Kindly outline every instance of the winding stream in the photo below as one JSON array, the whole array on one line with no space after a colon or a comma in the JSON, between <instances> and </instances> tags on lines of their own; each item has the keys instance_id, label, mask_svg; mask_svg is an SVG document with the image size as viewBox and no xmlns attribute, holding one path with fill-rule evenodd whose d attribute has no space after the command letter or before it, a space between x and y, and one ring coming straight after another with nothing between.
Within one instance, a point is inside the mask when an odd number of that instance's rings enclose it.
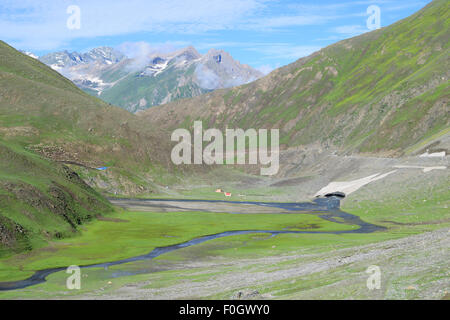
<instances>
[{"instance_id":1,"label":"winding stream","mask_svg":"<svg viewBox=\"0 0 450 320\"><path fill-rule=\"evenodd\" d=\"M313 214L323 219L333 222L360 226L358 229L351 230L329 231L309 231L287 230L232 230L214 234L197 237L185 242L167 246L154 248L153 250L146 254L124 259L109 262L79 266L83 269L90 268L103 268L107 269L108 267L143 260L151 260L163 254L184 248L200 244L210 240L231 236L255 233L266 233L275 236L279 234L321 234L369 233L385 229L386 228L365 222L357 216L344 212L340 210L340 201L339 197L333 196L326 198L317 198L313 202L295 203L259 202L208 200L192 200L142 199L111 199L112 202L118 205L122 203L124 208L131 203L154 208L162 208L176 210L193 210L186 204L208 204L212 203L219 204L250 205L276 209L281 212L271 212L278 214ZM48 275L65 270L68 267L58 267L39 270L27 279L8 282L0 282L0 291L13 290L24 288L45 282ZM231 213L242 214L249 212L231 212ZM180 206L180 203L186 203L185 207ZM215 212L209 210L202 211ZM174 202L177 206L173 206Z\"/></svg>"}]
</instances>

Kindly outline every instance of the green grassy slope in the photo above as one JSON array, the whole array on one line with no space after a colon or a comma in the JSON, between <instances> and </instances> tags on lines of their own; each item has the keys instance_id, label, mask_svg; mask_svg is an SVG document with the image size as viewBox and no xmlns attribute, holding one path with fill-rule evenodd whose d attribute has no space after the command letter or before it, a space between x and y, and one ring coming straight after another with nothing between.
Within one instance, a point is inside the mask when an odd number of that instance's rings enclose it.
<instances>
[{"instance_id":1,"label":"green grassy slope","mask_svg":"<svg viewBox=\"0 0 450 320\"><path fill-rule=\"evenodd\" d=\"M101 196L81 180L78 175L65 166L46 160L15 145L0 142L0 257L5 255L12 251L20 251L40 246L49 240L68 236L76 232L81 224L92 219L96 216L113 211L112 206Z\"/></svg>"},{"instance_id":2,"label":"green grassy slope","mask_svg":"<svg viewBox=\"0 0 450 320\"><path fill-rule=\"evenodd\" d=\"M140 72L133 73L127 76L114 86L104 90L100 96L103 100L121 106L130 111L133 112L143 108L139 104L140 99L144 98L146 101L146 108L152 105L160 104L169 93L170 93L173 100L181 99L199 95L207 92L210 90L203 89L190 79L185 85L179 87L178 78L192 75L194 71L194 66L191 66L189 70L178 70L172 65L163 73L154 77L140 76Z\"/></svg>"},{"instance_id":3,"label":"green grassy slope","mask_svg":"<svg viewBox=\"0 0 450 320\"><path fill-rule=\"evenodd\" d=\"M0 255L40 246L49 240L70 235L77 231L82 223L112 210L111 205L99 194L80 179L71 168L83 173L83 178L102 179L102 183L115 180L117 192L129 193L138 190L147 190L170 168L164 139L160 139L160 132L150 127L125 110L115 107L85 93L59 74L40 62L21 53L0 40ZM100 166L109 166L105 173L94 169Z\"/></svg>"},{"instance_id":4,"label":"green grassy slope","mask_svg":"<svg viewBox=\"0 0 450 320\"><path fill-rule=\"evenodd\" d=\"M143 173L158 175L167 171L170 161L166 139L161 139L161 132L127 111L110 105L82 91L69 81L40 62L17 51L3 42L0 42L0 138L35 151L53 160L75 163L90 168L108 165L108 177L120 179L133 191L141 185L150 185L147 176L143 177ZM119 188L119 192L127 192Z\"/></svg>"},{"instance_id":5,"label":"green grassy slope","mask_svg":"<svg viewBox=\"0 0 450 320\"><path fill-rule=\"evenodd\" d=\"M326 146L332 145L343 149L369 153L402 154L406 148L443 131L450 126L449 107L449 72L450 2L443 0L435 0L419 12L390 26L339 42L282 68L255 82L228 90L221 90L199 97L179 101L147 110L141 113L148 121L165 124L169 127L177 127L189 115L191 120L203 119L206 125L217 127L265 128L280 128L281 143L290 146L319 142Z\"/></svg>"}]
</instances>

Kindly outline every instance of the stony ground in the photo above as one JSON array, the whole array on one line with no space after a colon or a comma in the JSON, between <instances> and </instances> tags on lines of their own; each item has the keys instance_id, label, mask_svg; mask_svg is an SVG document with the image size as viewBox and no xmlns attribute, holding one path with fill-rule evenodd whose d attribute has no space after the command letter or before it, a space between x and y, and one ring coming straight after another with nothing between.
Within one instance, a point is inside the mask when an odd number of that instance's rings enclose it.
<instances>
[{"instance_id":1,"label":"stony ground","mask_svg":"<svg viewBox=\"0 0 450 320\"><path fill-rule=\"evenodd\" d=\"M262 244L265 251L258 255L233 254L233 245L246 246L245 240L226 243L224 251L215 251L219 245L206 243L164 255L160 260L143 262L135 267L140 270L147 268L148 272L137 276L116 278L77 294L57 293L48 298L84 299L310 299L448 299L450 286L450 239L448 185L450 178L450 157L426 158L417 155L400 158L379 158L359 156L338 156L326 150L308 150L292 152L288 150L283 153L283 166L279 175L270 179L239 173L232 177L229 171L214 171L207 181L201 177L167 189L167 197L176 198L216 199L242 201L310 201L318 191L333 182L349 182L377 174L392 172L381 179L360 185L342 201L343 210L360 216L366 221L388 227L385 233L371 234L359 241L358 234L351 240L338 237L329 240L333 245L320 246L320 238L311 238L309 247L294 247L288 251L277 251L278 241L276 236L269 246ZM282 212L284 210L251 205L235 205L223 203L188 203L187 202L153 202L150 211L162 212L197 211L228 212ZM368 290L368 267L375 265L381 269L381 289ZM150 207L137 201L122 203L130 211L145 211ZM233 192L233 197L227 198L214 192L216 186ZM265 241L265 235L260 237L261 243ZM420 204L433 204L419 208Z\"/></svg>"},{"instance_id":2,"label":"stony ground","mask_svg":"<svg viewBox=\"0 0 450 320\"><path fill-rule=\"evenodd\" d=\"M239 297L250 299L410 299L441 299L447 296L450 288L450 271L447 264L450 259L450 227L418 235L324 253L276 256L259 259L217 260L194 261L183 264L183 268L189 270L193 273L206 275L204 281L189 281L180 276L180 281L166 286L150 288L151 284L158 281L157 274L149 281L128 284L106 294L98 292L81 297L85 299L188 299L221 298L230 299ZM379 266L381 273L381 289L368 290L367 281L370 274L366 273L367 268L373 265Z\"/></svg>"},{"instance_id":3,"label":"stony ground","mask_svg":"<svg viewBox=\"0 0 450 320\"><path fill-rule=\"evenodd\" d=\"M450 286L450 270L447 265L450 260L450 228L443 228L433 231L396 239L322 253L300 253L279 256L275 255L256 259L229 259L217 257L211 259L188 261L178 268L190 271L191 275L201 276L202 280L192 280L180 274L179 281L165 285L155 285L163 278L154 273L150 280L126 285L101 296L94 294L83 297L89 299L105 298L110 299L196 299L211 298L228 299L232 298L309 299L441 299L447 297ZM325 150L309 150L284 151L282 157L282 170L276 178L268 179L251 176L238 179L227 187L237 189L238 197L233 196L233 200L296 201L311 200L316 192L333 181L343 182L355 180L378 174L391 173L383 178L355 188L343 202L343 207L354 209L366 201L381 201L398 196L401 202L409 202L408 195L423 189L423 201L427 201L433 192L433 186L449 180L450 156L436 158L413 156L398 158L379 158L359 156L338 156ZM366 283L369 275L366 271L372 264L381 268L381 289L368 290ZM233 207L225 204L217 204L217 211L231 211ZM192 210L211 210L211 208L192 203ZM439 219L424 223L438 225L449 221ZM173 209L165 207L160 210L177 211L178 204L173 202ZM130 209L141 210L136 203L130 203ZM387 221L392 226L403 225L394 221ZM448 201L437 206L448 208ZM205 187L211 187L211 183L205 183ZM404 212L405 217L411 213Z\"/></svg>"}]
</instances>

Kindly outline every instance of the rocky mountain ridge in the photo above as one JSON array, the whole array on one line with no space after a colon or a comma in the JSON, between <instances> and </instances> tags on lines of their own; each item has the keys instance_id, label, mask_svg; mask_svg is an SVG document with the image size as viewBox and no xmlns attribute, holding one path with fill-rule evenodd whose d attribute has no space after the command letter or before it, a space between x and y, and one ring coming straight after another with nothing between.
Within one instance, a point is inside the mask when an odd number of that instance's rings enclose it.
<instances>
[{"instance_id":1,"label":"rocky mountain ridge","mask_svg":"<svg viewBox=\"0 0 450 320\"><path fill-rule=\"evenodd\" d=\"M108 102L133 112L146 109L152 106L166 103L183 98L190 98L216 89L227 88L251 82L261 77L262 73L233 59L230 54L222 50L212 49L202 56L194 47L190 46L182 49L167 53L154 52L129 58L116 49L108 47L101 47L93 49L85 53L63 51L48 54L38 59L43 62L72 81L83 90Z\"/></svg>"}]
</instances>

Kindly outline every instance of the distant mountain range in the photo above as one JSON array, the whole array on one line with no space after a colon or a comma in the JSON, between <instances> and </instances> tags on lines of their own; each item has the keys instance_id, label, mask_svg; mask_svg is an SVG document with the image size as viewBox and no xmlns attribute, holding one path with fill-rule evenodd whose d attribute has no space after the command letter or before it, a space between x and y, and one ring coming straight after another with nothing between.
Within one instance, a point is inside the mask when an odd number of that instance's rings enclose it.
<instances>
[{"instance_id":1,"label":"distant mountain range","mask_svg":"<svg viewBox=\"0 0 450 320\"><path fill-rule=\"evenodd\" d=\"M250 82L260 78L263 74L247 65L241 64L225 51L212 49L202 56L194 47L190 46L174 52L161 54L156 53L134 58L129 58L119 51L109 47L99 47L85 53L63 51L48 54L39 58L39 60L73 81L78 87L91 94L99 97L105 101L123 108L131 112L135 112L146 109L152 106L166 103L183 98L188 98L200 95L216 89L232 87ZM31 56L31 53L23 52Z\"/></svg>"},{"instance_id":2,"label":"distant mountain range","mask_svg":"<svg viewBox=\"0 0 450 320\"><path fill-rule=\"evenodd\" d=\"M254 82L151 108L136 115L106 103L82 91L66 78L26 53L22 54L2 41L0 47L0 256L40 246L46 241L74 234L80 224L112 209L104 197L85 184L80 178L109 195L148 195L208 169L203 166L175 167L170 158L172 146L168 129L190 126L194 120L203 120L204 128L279 128L282 148L291 154L310 146L337 151L335 156L324 155L334 164L347 157L348 171L353 175L360 160L346 155L394 156L449 151L450 121L450 3L446 0L435 0L415 14L390 26L339 42L277 70ZM143 60L129 58L110 48L98 48L84 54L70 53L56 53L40 58L62 73L80 77L75 82L106 100L113 99L130 110L138 110L163 101L248 81L259 74L249 67L241 65L223 51L211 50L203 56L190 47L170 54L150 56ZM314 154L305 156L300 152L297 159L307 157L320 175L326 172ZM216 183L233 172L215 176ZM79 176L61 164L66 164L78 171ZM409 207L411 197L405 188L404 192ZM95 170L100 167L109 167L106 172ZM300 178L309 181L309 172ZM427 185L427 190L434 191L434 186ZM445 194L434 199L448 199ZM305 174L296 168L294 174ZM301 166L302 159L294 164ZM286 165L286 158L280 160Z\"/></svg>"},{"instance_id":3,"label":"distant mountain range","mask_svg":"<svg viewBox=\"0 0 450 320\"><path fill-rule=\"evenodd\" d=\"M280 143L288 147L319 143L326 148L336 147L347 152L359 152L371 154L397 155L419 150L430 141L449 133L450 99L450 57L449 53L450 1L440 0L431 3L415 14L392 25L349 39L338 42L291 64L275 70L268 75L247 85L216 91L200 96L152 108L141 113L152 124L173 129L183 125L189 128L194 120L204 120L204 125L217 128L280 128ZM436 150L448 151L437 141L435 146Z\"/></svg>"}]
</instances>

